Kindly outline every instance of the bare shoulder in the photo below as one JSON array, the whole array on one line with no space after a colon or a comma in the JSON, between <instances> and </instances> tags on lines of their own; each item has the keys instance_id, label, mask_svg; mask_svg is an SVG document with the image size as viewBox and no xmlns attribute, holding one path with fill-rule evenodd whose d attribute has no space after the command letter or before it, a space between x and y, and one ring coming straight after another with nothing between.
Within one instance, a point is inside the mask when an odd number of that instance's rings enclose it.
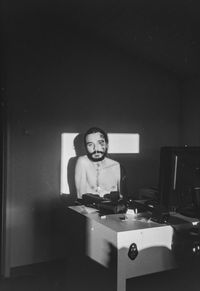
<instances>
[{"instance_id":1,"label":"bare shoulder","mask_svg":"<svg viewBox=\"0 0 200 291\"><path fill-rule=\"evenodd\" d=\"M88 157L86 155L78 157L77 162L78 165L82 165L83 166L88 164Z\"/></svg>"},{"instance_id":2,"label":"bare shoulder","mask_svg":"<svg viewBox=\"0 0 200 291\"><path fill-rule=\"evenodd\" d=\"M120 163L119 162L109 158L106 158L106 163L107 167L120 167Z\"/></svg>"}]
</instances>

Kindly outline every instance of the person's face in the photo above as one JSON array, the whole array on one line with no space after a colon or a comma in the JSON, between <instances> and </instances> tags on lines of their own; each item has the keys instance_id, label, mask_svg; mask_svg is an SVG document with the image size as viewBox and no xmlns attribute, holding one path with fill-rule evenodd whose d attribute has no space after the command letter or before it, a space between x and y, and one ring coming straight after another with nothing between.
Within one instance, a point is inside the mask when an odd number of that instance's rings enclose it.
<instances>
[{"instance_id":1,"label":"person's face","mask_svg":"<svg viewBox=\"0 0 200 291\"><path fill-rule=\"evenodd\" d=\"M88 156L91 160L95 161L99 161L103 160L107 152L107 144L104 137L102 133L96 132L98 133L92 133L87 135L86 138L86 148Z\"/></svg>"}]
</instances>

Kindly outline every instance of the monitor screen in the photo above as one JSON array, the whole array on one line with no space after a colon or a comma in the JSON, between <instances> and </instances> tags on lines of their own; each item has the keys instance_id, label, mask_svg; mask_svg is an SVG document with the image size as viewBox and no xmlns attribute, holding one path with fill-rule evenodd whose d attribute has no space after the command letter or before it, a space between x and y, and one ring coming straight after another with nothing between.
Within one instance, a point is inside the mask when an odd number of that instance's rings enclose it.
<instances>
[{"instance_id":1,"label":"monitor screen","mask_svg":"<svg viewBox=\"0 0 200 291\"><path fill-rule=\"evenodd\" d=\"M175 210L179 212L191 212L198 207L198 196L200 192L200 147L162 147L160 153L160 161L159 184L159 192L160 204L169 210Z\"/></svg>"}]
</instances>

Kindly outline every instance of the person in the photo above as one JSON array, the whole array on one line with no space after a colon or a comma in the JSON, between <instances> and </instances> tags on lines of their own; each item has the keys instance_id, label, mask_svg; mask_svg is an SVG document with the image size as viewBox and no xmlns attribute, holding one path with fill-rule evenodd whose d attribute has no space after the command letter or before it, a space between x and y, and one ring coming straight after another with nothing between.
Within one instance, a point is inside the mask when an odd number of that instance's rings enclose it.
<instances>
[{"instance_id":1,"label":"person","mask_svg":"<svg viewBox=\"0 0 200 291\"><path fill-rule=\"evenodd\" d=\"M120 188L121 170L119 162L107 157L108 145L108 135L101 129L96 127L92 127L86 132L84 136L84 142L86 151L86 155L80 156L77 161L75 168L75 182L77 193L77 198L81 198L83 194L93 194L98 195L101 197L112 192L120 192Z\"/></svg>"}]
</instances>

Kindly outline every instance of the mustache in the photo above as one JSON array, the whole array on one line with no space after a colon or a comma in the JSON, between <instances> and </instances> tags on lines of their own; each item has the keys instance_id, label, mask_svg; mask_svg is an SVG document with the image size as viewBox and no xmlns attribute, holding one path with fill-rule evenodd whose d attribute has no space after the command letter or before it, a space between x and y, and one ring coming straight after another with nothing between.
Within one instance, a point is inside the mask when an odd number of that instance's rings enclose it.
<instances>
[{"instance_id":1,"label":"mustache","mask_svg":"<svg viewBox=\"0 0 200 291\"><path fill-rule=\"evenodd\" d=\"M91 155L99 153L101 154L105 154L104 153L103 151L93 151L91 154Z\"/></svg>"}]
</instances>

